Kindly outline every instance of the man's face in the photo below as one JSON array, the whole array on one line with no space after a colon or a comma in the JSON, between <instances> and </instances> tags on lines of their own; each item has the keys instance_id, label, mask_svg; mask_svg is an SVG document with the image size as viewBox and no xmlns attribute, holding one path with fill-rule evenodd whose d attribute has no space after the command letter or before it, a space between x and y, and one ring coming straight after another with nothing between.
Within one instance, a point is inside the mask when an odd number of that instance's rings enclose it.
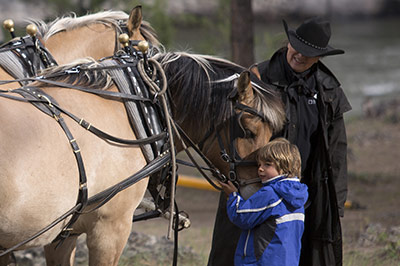
<instances>
[{"instance_id":1,"label":"man's face","mask_svg":"<svg viewBox=\"0 0 400 266\"><path fill-rule=\"evenodd\" d=\"M301 73L309 69L314 63L318 62L318 61L320 57L310 57L304 56L293 48L289 42L288 44L288 49L286 57L288 63L293 70L298 73Z\"/></svg>"}]
</instances>

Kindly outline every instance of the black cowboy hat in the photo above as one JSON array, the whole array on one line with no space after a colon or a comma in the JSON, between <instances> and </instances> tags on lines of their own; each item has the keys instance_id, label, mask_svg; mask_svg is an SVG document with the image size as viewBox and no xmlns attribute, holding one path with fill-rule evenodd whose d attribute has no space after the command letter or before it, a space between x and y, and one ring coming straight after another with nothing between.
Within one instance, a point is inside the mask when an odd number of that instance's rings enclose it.
<instances>
[{"instance_id":1,"label":"black cowboy hat","mask_svg":"<svg viewBox=\"0 0 400 266\"><path fill-rule=\"evenodd\" d=\"M330 22L322 20L322 18L318 17L314 17L303 22L296 30L288 29L288 25L284 19L283 23L289 42L294 49L299 52L305 56L309 57L326 56L340 54L344 54L344 50L336 49L328 45L330 39L331 33Z\"/></svg>"}]
</instances>

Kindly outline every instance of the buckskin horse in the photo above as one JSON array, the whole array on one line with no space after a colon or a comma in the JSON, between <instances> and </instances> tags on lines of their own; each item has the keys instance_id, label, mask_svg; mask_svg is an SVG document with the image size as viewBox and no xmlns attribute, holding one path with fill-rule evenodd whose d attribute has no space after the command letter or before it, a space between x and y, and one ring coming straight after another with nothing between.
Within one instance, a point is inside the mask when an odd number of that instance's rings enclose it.
<instances>
[{"instance_id":1,"label":"buckskin horse","mask_svg":"<svg viewBox=\"0 0 400 266\"><path fill-rule=\"evenodd\" d=\"M20 38L15 38L2 46L0 49L0 80L5 80L22 79L31 76L39 75L41 70L56 63L61 64L70 63L75 60L86 57L90 57L97 60L108 56L112 56L117 50L121 49L118 38L121 33L127 33L131 41L146 40L152 44L153 52L157 52L161 47L154 30L149 23L142 19L142 11L141 6L136 6L131 11L129 15L122 11L105 11L78 17L73 15L55 19L52 22L46 23L40 20L30 20L31 24L27 26L27 30L31 36L27 36ZM5 85L0 85L0 87L7 89L20 87L16 81Z\"/></svg>"},{"instance_id":2,"label":"buckskin horse","mask_svg":"<svg viewBox=\"0 0 400 266\"><path fill-rule=\"evenodd\" d=\"M123 145L95 136L91 130L97 128L123 139L135 139L124 104L135 99L115 99L106 93L119 93L116 84L110 81L110 69L117 69L104 62L113 62L117 59L110 59L99 62L88 62L78 65L61 66L44 72L43 80L17 90L2 91L0 99L1 122L0 176L2 200L0 204L0 247L8 248L28 238L60 217L75 205L84 187L89 198L88 205L80 211L76 221L67 228L69 219L62 219L49 230L19 248L46 245L46 260L49 265L69 265L73 263L76 240L80 234L86 234L90 265L116 265L130 233L133 213L144 195L148 181L145 177L131 186L122 185L127 176L139 171L147 164L142 151L138 146ZM168 106L179 133L175 133L176 138L184 135L194 144L198 144L205 156L225 175L234 180L238 162L265 144L273 132L282 128L284 112L279 98L267 87L243 68L226 60L206 56L181 53L166 53L150 58L148 63L162 66L167 81L161 79L166 90L161 91L169 100ZM69 236L55 249L59 241L51 243L63 229L68 229ZM100 208L95 208L98 202L92 199L104 191L110 191L111 186L111 192L101 201ZM146 102L158 102L159 93L153 91ZM83 164L87 178L87 184L80 179ZM124 69L139 67L135 62L122 67ZM77 167L77 153L82 157L81 167ZM176 144L178 151L187 145L182 142ZM244 173L239 175L238 179L248 179ZM66 126L59 126L61 117ZM144 78L136 76L136 82ZM36 91L36 97L32 96L32 91ZM56 111L48 116L49 110ZM28 97L22 100L20 94ZM224 161L220 156L222 148ZM93 91L98 91L98 95L93 95ZM66 138L65 127L69 133ZM162 156L155 156L158 161Z\"/></svg>"}]
</instances>

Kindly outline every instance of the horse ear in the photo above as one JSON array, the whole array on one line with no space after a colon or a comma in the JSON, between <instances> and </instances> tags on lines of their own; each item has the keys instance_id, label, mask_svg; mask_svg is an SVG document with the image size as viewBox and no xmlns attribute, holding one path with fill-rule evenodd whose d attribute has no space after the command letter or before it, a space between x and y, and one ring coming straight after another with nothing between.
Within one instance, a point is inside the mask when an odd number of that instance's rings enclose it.
<instances>
[{"instance_id":1,"label":"horse ear","mask_svg":"<svg viewBox=\"0 0 400 266\"><path fill-rule=\"evenodd\" d=\"M253 89L251 85L250 72L247 70L241 73L239 78L238 81L237 86L239 97L239 101L243 101L253 99Z\"/></svg>"},{"instance_id":2,"label":"horse ear","mask_svg":"<svg viewBox=\"0 0 400 266\"><path fill-rule=\"evenodd\" d=\"M127 27L129 31L129 35L131 36L135 30L138 30L142 22L142 7L139 5L138 5L131 10L127 24Z\"/></svg>"},{"instance_id":3,"label":"horse ear","mask_svg":"<svg viewBox=\"0 0 400 266\"><path fill-rule=\"evenodd\" d=\"M252 72L261 80L261 78L257 65L252 65L254 66L251 66L249 70Z\"/></svg>"}]
</instances>

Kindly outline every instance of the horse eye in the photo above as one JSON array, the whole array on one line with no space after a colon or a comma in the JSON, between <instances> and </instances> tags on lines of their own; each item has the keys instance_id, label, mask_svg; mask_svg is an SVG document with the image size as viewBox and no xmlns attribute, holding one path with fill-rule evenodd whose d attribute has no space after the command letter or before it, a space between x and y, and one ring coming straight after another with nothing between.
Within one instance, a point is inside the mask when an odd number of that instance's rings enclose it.
<instances>
[{"instance_id":1,"label":"horse eye","mask_svg":"<svg viewBox=\"0 0 400 266\"><path fill-rule=\"evenodd\" d=\"M248 129L244 129L244 134L245 132L244 137L245 138L254 138L255 136L255 135L252 131Z\"/></svg>"}]
</instances>

